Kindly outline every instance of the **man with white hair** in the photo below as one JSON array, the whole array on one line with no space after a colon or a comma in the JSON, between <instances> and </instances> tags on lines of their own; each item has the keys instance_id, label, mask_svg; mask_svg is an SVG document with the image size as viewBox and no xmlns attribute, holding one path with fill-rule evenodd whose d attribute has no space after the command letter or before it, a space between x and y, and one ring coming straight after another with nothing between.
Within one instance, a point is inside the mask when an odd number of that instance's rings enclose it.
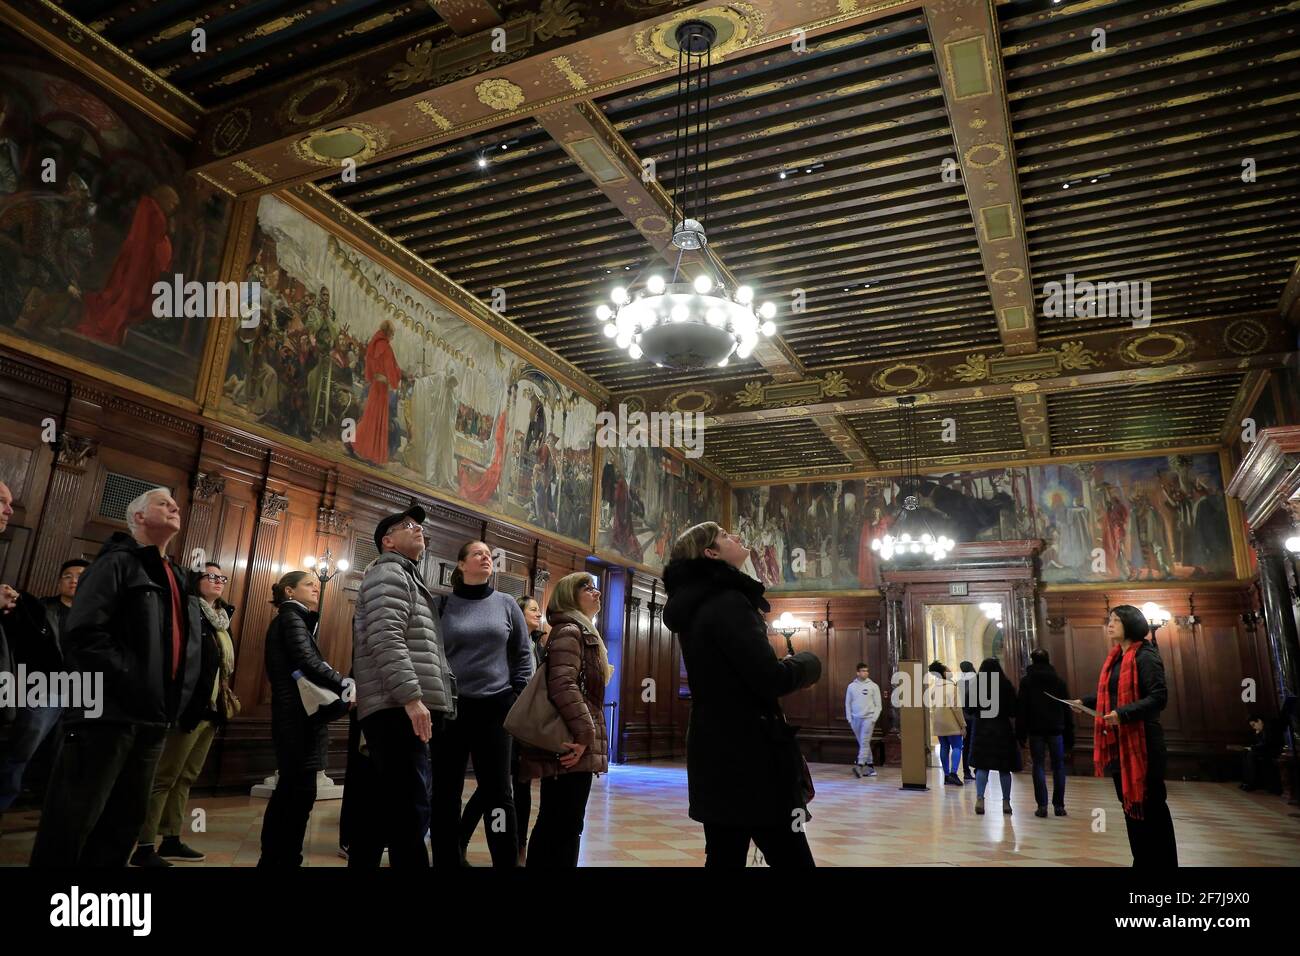
<instances>
[{"instance_id":1,"label":"man with white hair","mask_svg":"<svg viewBox=\"0 0 1300 956\"><path fill-rule=\"evenodd\" d=\"M31 861L34 867L125 867L144 821L153 779L168 727L189 704L200 670L201 638L198 604L189 600L186 573L166 557L166 549L180 529L180 510L167 488L154 488L135 499L125 510L128 533L114 532L82 576L62 640L68 670L104 675L97 716L88 709L65 711L66 735L52 774Z\"/></svg>"}]
</instances>

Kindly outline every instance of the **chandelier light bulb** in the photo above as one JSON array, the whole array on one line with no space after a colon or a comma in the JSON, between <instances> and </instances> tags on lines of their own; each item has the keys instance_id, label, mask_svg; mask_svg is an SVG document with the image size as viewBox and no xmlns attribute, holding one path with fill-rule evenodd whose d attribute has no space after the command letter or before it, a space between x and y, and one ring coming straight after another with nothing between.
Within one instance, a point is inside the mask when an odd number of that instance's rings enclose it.
<instances>
[{"instance_id":1,"label":"chandelier light bulb","mask_svg":"<svg viewBox=\"0 0 1300 956\"><path fill-rule=\"evenodd\" d=\"M684 304L679 303L673 306L670 313L672 320L676 322L684 322L690 317L690 309Z\"/></svg>"},{"instance_id":2,"label":"chandelier light bulb","mask_svg":"<svg viewBox=\"0 0 1300 956\"><path fill-rule=\"evenodd\" d=\"M705 295L709 294L713 288L713 280L707 275L702 274L696 277L693 283L693 287L698 294Z\"/></svg>"},{"instance_id":3,"label":"chandelier light bulb","mask_svg":"<svg viewBox=\"0 0 1300 956\"><path fill-rule=\"evenodd\" d=\"M628 349L632 342L630 333L623 331L618 336L616 340L617 346L621 349Z\"/></svg>"},{"instance_id":4,"label":"chandelier light bulb","mask_svg":"<svg viewBox=\"0 0 1300 956\"><path fill-rule=\"evenodd\" d=\"M722 308L714 306L707 310L706 317L706 321L711 325L717 327L722 327L726 322L726 313Z\"/></svg>"},{"instance_id":5,"label":"chandelier light bulb","mask_svg":"<svg viewBox=\"0 0 1300 956\"><path fill-rule=\"evenodd\" d=\"M614 302L619 305L625 305L629 300L628 293L625 287L621 286L617 286L612 290L611 297Z\"/></svg>"},{"instance_id":6,"label":"chandelier light bulb","mask_svg":"<svg viewBox=\"0 0 1300 956\"><path fill-rule=\"evenodd\" d=\"M618 332L617 326L612 323L607 323L604 327L604 333L606 337L613 338L617 336Z\"/></svg>"},{"instance_id":7,"label":"chandelier light bulb","mask_svg":"<svg viewBox=\"0 0 1300 956\"><path fill-rule=\"evenodd\" d=\"M665 288L665 280L660 274L652 274L647 281L647 287L651 294L656 295L662 294Z\"/></svg>"},{"instance_id":8,"label":"chandelier light bulb","mask_svg":"<svg viewBox=\"0 0 1300 956\"><path fill-rule=\"evenodd\" d=\"M613 313L609 306L603 303L596 308L596 316L601 321L607 321L612 317Z\"/></svg>"},{"instance_id":9,"label":"chandelier light bulb","mask_svg":"<svg viewBox=\"0 0 1300 956\"><path fill-rule=\"evenodd\" d=\"M337 564L337 567L340 572L346 572L350 566L350 562L346 559L340 559Z\"/></svg>"},{"instance_id":10,"label":"chandelier light bulb","mask_svg":"<svg viewBox=\"0 0 1300 956\"><path fill-rule=\"evenodd\" d=\"M921 540L923 543L928 545L933 543L934 539L932 535L928 532L926 532L921 535Z\"/></svg>"},{"instance_id":11,"label":"chandelier light bulb","mask_svg":"<svg viewBox=\"0 0 1300 956\"><path fill-rule=\"evenodd\" d=\"M1285 549L1293 554L1300 553L1300 536L1291 536L1285 540L1284 545Z\"/></svg>"},{"instance_id":12,"label":"chandelier light bulb","mask_svg":"<svg viewBox=\"0 0 1300 956\"><path fill-rule=\"evenodd\" d=\"M770 320L765 322L761 325L760 330L764 336L769 337L774 335L776 331L776 325Z\"/></svg>"},{"instance_id":13,"label":"chandelier light bulb","mask_svg":"<svg viewBox=\"0 0 1300 956\"><path fill-rule=\"evenodd\" d=\"M911 542L911 538L909 533L903 532L899 539L902 543L907 544Z\"/></svg>"},{"instance_id":14,"label":"chandelier light bulb","mask_svg":"<svg viewBox=\"0 0 1300 956\"><path fill-rule=\"evenodd\" d=\"M629 355L633 360L637 360L641 358L643 354L642 350L636 343L632 343L629 348Z\"/></svg>"},{"instance_id":15,"label":"chandelier light bulb","mask_svg":"<svg viewBox=\"0 0 1300 956\"><path fill-rule=\"evenodd\" d=\"M748 305L752 302L754 293L752 288L747 285L741 285L736 291L736 300L743 305Z\"/></svg>"},{"instance_id":16,"label":"chandelier light bulb","mask_svg":"<svg viewBox=\"0 0 1300 956\"><path fill-rule=\"evenodd\" d=\"M879 552L881 549L881 543L879 539L873 539L871 543L871 549L875 552Z\"/></svg>"},{"instance_id":17,"label":"chandelier light bulb","mask_svg":"<svg viewBox=\"0 0 1300 956\"><path fill-rule=\"evenodd\" d=\"M912 542L910 549L911 553L916 554L921 552L921 545L917 542Z\"/></svg>"},{"instance_id":18,"label":"chandelier light bulb","mask_svg":"<svg viewBox=\"0 0 1300 956\"><path fill-rule=\"evenodd\" d=\"M304 556L303 563L304 567L310 569L315 567L316 563L316 558L312 555Z\"/></svg>"},{"instance_id":19,"label":"chandelier light bulb","mask_svg":"<svg viewBox=\"0 0 1300 956\"><path fill-rule=\"evenodd\" d=\"M765 319L770 320L775 317L777 310L776 305L770 301L765 301L758 310L760 316Z\"/></svg>"},{"instance_id":20,"label":"chandelier light bulb","mask_svg":"<svg viewBox=\"0 0 1300 956\"><path fill-rule=\"evenodd\" d=\"M738 359L745 360L749 358L752 353L752 349L746 347L743 345L738 347L735 353Z\"/></svg>"}]
</instances>

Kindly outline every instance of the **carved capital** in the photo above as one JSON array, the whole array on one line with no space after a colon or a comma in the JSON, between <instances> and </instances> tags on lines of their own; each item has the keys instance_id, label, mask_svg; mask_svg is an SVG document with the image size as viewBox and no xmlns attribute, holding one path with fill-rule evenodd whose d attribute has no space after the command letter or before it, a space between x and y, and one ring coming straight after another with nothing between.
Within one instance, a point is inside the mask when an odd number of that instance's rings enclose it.
<instances>
[{"instance_id":1,"label":"carved capital","mask_svg":"<svg viewBox=\"0 0 1300 956\"><path fill-rule=\"evenodd\" d=\"M1050 617L1046 618L1046 624L1049 630L1056 632L1063 631L1068 621L1068 617Z\"/></svg>"},{"instance_id":2,"label":"carved capital","mask_svg":"<svg viewBox=\"0 0 1300 956\"><path fill-rule=\"evenodd\" d=\"M78 471L84 470L87 461L97 455L98 442L93 439L73 436L64 434L58 444L57 457L57 465L61 468Z\"/></svg>"},{"instance_id":3,"label":"carved capital","mask_svg":"<svg viewBox=\"0 0 1300 956\"><path fill-rule=\"evenodd\" d=\"M900 602L904 599L905 589L904 585L897 583L887 583L883 590L886 600L892 602Z\"/></svg>"},{"instance_id":4,"label":"carved capital","mask_svg":"<svg viewBox=\"0 0 1300 956\"><path fill-rule=\"evenodd\" d=\"M194 476L192 482L192 493L194 501L206 501L224 492L226 481L224 476L203 472L197 472Z\"/></svg>"},{"instance_id":5,"label":"carved capital","mask_svg":"<svg viewBox=\"0 0 1300 956\"><path fill-rule=\"evenodd\" d=\"M286 495L269 489L264 489L261 495L259 516L277 522L288 506L288 499Z\"/></svg>"},{"instance_id":6,"label":"carved capital","mask_svg":"<svg viewBox=\"0 0 1300 956\"><path fill-rule=\"evenodd\" d=\"M352 516L333 508L318 507L318 534L345 535L351 530Z\"/></svg>"},{"instance_id":7,"label":"carved capital","mask_svg":"<svg viewBox=\"0 0 1300 956\"><path fill-rule=\"evenodd\" d=\"M1026 580L1021 580L1013 583L1013 592L1018 599L1025 599L1032 600L1036 593L1036 586L1035 582Z\"/></svg>"},{"instance_id":8,"label":"carved capital","mask_svg":"<svg viewBox=\"0 0 1300 956\"><path fill-rule=\"evenodd\" d=\"M547 588L551 576L549 570L543 569L538 569L534 575L533 586L533 594L543 594Z\"/></svg>"}]
</instances>

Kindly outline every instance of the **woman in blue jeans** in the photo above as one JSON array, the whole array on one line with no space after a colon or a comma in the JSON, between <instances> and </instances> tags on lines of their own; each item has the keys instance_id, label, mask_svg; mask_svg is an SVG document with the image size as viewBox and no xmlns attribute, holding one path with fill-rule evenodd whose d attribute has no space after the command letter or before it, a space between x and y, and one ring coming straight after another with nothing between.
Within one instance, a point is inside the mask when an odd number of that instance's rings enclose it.
<instances>
[{"instance_id":1,"label":"woman in blue jeans","mask_svg":"<svg viewBox=\"0 0 1300 956\"><path fill-rule=\"evenodd\" d=\"M976 769L977 798L975 808L977 814L984 814L984 798L990 772L997 771L1000 779L1004 815L1013 813L1010 801L1012 771L1019 770L1019 749L1015 723L1017 711L1017 695L1014 687L1004 673L998 660L992 657L984 660L979 668L980 678L991 693L991 700L984 701L977 718L970 761L970 765Z\"/></svg>"},{"instance_id":2,"label":"woman in blue jeans","mask_svg":"<svg viewBox=\"0 0 1300 956\"><path fill-rule=\"evenodd\" d=\"M966 726L958 695L958 688L951 678L951 673L944 664L936 660L929 665L928 671L934 675L934 685L931 692L934 703L931 707L932 732L940 739L940 756L945 785L962 786L962 781L957 772L961 765L963 738Z\"/></svg>"}]
</instances>

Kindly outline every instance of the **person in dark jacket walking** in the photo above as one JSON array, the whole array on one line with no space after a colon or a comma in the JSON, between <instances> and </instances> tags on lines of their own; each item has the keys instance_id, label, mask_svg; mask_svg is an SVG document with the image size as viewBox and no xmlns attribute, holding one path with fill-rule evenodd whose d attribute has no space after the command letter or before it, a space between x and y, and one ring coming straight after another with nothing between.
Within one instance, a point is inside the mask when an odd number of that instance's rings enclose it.
<instances>
[{"instance_id":1,"label":"person in dark jacket walking","mask_svg":"<svg viewBox=\"0 0 1300 956\"><path fill-rule=\"evenodd\" d=\"M1074 747L1073 715L1068 704L1062 702L1070 699L1065 684L1052 666L1047 649L1039 647L1030 652L1031 662L1020 684L1018 692L1018 734L1020 746L1029 745L1032 763L1032 776L1036 802L1035 816L1046 818L1048 797L1045 764L1050 757L1053 775L1052 804L1056 816L1066 816L1065 801L1065 753Z\"/></svg>"},{"instance_id":2,"label":"person in dark jacket walking","mask_svg":"<svg viewBox=\"0 0 1300 956\"><path fill-rule=\"evenodd\" d=\"M221 600L228 580L218 563L209 562L196 577L198 594L189 599L199 605L202 640L199 685L186 712L168 733L154 778L147 816L131 865L153 867L171 866L169 861L202 862L207 856L181 840L189 794L203 767L216 732L233 714L226 710L237 700L231 691L235 653L229 631L234 607ZM162 835L161 845L155 850L156 836Z\"/></svg>"},{"instance_id":3,"label":"person in dark jacket walking","mask_svg":"<svg viewBox=\"0 0 1300 956\"><path fill-rule=\"evenodd\" d=\"M959 666L960 674L958 678L959 698L965 722L964 744L961 757L964 781L973 781L975 776L971 771L969 761L979 709L977 675L976 669L972 662L963 660Z\"/></svg>"},{"instance_id":4,"label":"person in dark jacket walking","mask_svg":"<svg viewBox=\"0 0 1300 956\"><path fill-rule=\"evenodd\" d=\"M1010 798L1013 772L1020 769L1020 755L1016 730L1014 721L1017 713L1017 695L1014 687L1003 671L997 658L990 657L985 659L980 665L977 679L984 682L989 698L978 712L970 765L976 769L977 797L974 811L981 816L985 811L984 798L990 772L998 771L1002 795L1002 809L1004 814L1012 814Z\"/></svg>"},{"instance_id":5,"label":"person in dark jacket walking","mask_svg":"<svg viewBox=\"0 0 1300 956\"><path fill-rule=\"evenodd\" d=\"M463 544L452 577L453 591L439 612L441 635L458 686L457 719L446 722L432 741L431 845L434 867L461 867L461 800L468 760L472 759L477 786L483 793L485 817L502 810L502 828L489 827L488 842L494 868L518 866L518 839L511 781L511 738L504 728L505 716L532 676L533 666L526 622L515 599L488 584L493 571L491 549L481 540Z\"/></svg>"},{"instance_id":6,"label":"person in dark jacket walking","mask_svg":"<svg viewBox=\"0 0 1300 956\"><path fill-rule=\"evenodd\" d=\"M103 675L103 693L95 708L66 709L63 746L51 778L31 861L34 867L125 867L144 822L153 778L167 730L187 708L197 687L201 653L201 631L197 606L190 602L186 572L166 558L166 549L180 529L180 510L167 489L156 487L128 504L125 516L129 533L114 533L79 582L62 643L66 670Z\"/></svg>"},{"instance_id":7,"label":"person in dark jacket walking","mask_svg":"<svg viewBox=\"0 0 1300 956\"><path fill-rule=\"evenodd\" d=\"M430 862L424 839L430 825L430 740L440 724L455 711L455 684L435 622L435 600L416 566L425 551L423 528L426 513L418 506L382 519L373 535L381 554L365 569L354 613L353 667L357 683L357 710L375 776L378 819L360 820L361 828L350 849L350 866L377 865L382 847L388 846L390 866L426 868Z\"/></svg>"},{"instance_id":8,"label":"person in dark jacket walking","mask_svg":"<svg viewBox=\"0 0 1300 956\"><path fill-rule=\"evenodd\" d=\"M739 570L750 554L742 539L710 521L691 527L676 540L663 576L667 597L662 620L679 638L692 698L687 734L687 763L690 817L704 825L707 867L744 867L752 840L772 867L808 868L815 865L804 827L809 818L806 767L793 728L786 722L778 698L815 684L821 675L821 661L808 651L778 659L769 640L764 616L770 609L762 584Z\"/></svg>"},{"instance_id":9,"label":"person in dark jacket walking","mask_svg":"<svg viewBox=\"0 0 1300 956\"><path fill-rule=\"evenodd\" d=\"M1167 802L1166 775L1167 753L1159 713L1166 706L1168 695L1163 664L1157 648L1146 640L1150 625L1142 611L1128 604L1112 609L1104 631L1112 647L1101 669L1096 693L1072 702L1076 709L1081 705L1097 711L1094 721L1094 766L1097 777L1110 774L1122 806L1134 866L1146 868L1177 867L1176 835Z\"/></svg>"},{"instance_id":10,"label":"person in dark jacket walking","mask_svg":"<svg viewBox=\"0 0 1300 956\"><path fill-rule=\"evenodd\" d=\"M600 593L592 576L585 572L574 572L558 581L548 603L547 615L552 627L546 646L547 694L575 740L564 745L568 752L560 756L524 747L520 747L520 776L527 782L540 778L541 800L527 860L528 867L576 868L578 862L586 808L594 777L608 770L608 734L603 708L605 689L612 674L607 651L594 623L600 611Z\"/></svg>"},{"instance_id":11,"label":"person in dark jacket walking","mask_svg":"<svg viewBox=\"0 0 1300 956\"><path fill-rule=\"evenodd\" d=\"M9 589L14 605L3 612L3 625L8 635L13 660L10 666L0 669L14 671L19 664L24 665L28 674L37 673L52 675L63 670L63 655L60 642L80 576L90 563L80 558L64 562L60 569L57 595L38 600L29 594ZM0 758L0 812L7 810L19 797L27 767L46 740L50 767L56 764L61 743L61 720L63 703L53 691L45 706L16 707L8 746ZM0 514L0 533L7 523ZM0 482L0 495L8 494L7 489Z\"/></svg>"},{"instance_id":12,"label":"person in dark jacket walking","mask_svg":"<svg viewBox=\"0 0 1300 956\"><path fill-rule=\"evenodd\" d=\"M293 672L298 671L311 682L343 696L352 682L337 672L322 657L316 639L320 585L315 575L307 571L290 571L273 587L273 602L279 610L269 625L265 643L266 674L271 685L271 734L277 762L278 779L263 818L259 867L301 867L304 838L317 792L317 773L325 768L328 739L328 721L307 713Z\"/></svg>"},{"instance_id":13,"label":"person in dark jacket walking","mask_svg":"<svg viewBox=\"0 0 1300 956\"><path fill-rule=\"evenodd\" d=\"M520 744L512 739L511 758L511 772L517 831L519 843L519 865L524 865L526 860L527 840L531 810L531 780L520 776ZM541 665L547 633L543 629L541 607L534 596L520 596L517 600L528 628L532 651L534 670ZM485 800L478 787L465 805L461 817L461 854L464 859L475 830L484 816Z\"/></svg>"}]
</instances>

